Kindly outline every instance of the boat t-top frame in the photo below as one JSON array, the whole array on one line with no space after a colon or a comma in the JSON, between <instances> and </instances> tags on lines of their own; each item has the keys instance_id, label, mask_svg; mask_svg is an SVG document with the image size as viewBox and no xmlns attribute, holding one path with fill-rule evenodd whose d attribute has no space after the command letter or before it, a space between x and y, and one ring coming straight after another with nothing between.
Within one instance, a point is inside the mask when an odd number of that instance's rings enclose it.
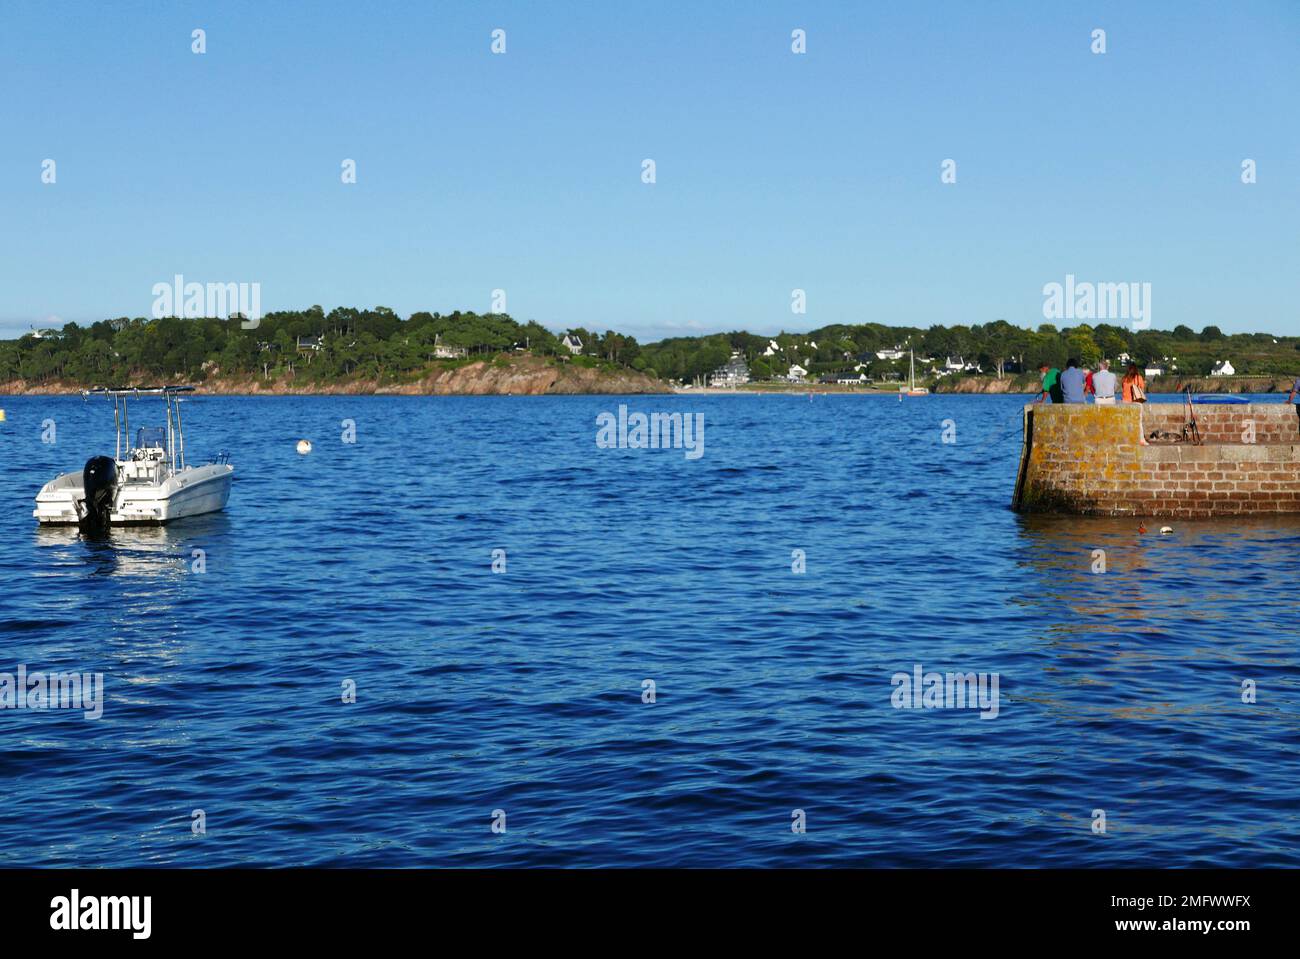
<instances>
[{"instance_id":1,"label":"boat t-top frame","mask_svg":"<svg viewBox=\"0 0 1300 959\"><path fill-rule=\"evenodd\" d=\"M164 399L167 411L165 455L169 458L173 473L186 468L183 431L181 421L180 394L194 392L194 386L170 386L145 387L96 388L82 391L83 400L92 396L108 396L113 398L115 419L116 460L121 461L124 449L128 454L131 450L128 405L128 399L160 394Z\"/></svg>"}]
</instances>

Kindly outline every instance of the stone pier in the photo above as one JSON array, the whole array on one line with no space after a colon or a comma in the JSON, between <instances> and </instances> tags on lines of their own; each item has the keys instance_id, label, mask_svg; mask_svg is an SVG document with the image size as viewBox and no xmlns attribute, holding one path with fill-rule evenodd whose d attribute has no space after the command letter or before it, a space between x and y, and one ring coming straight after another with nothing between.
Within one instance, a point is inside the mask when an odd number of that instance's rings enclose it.
<instances>
[{"instance_id":1,"label":"stone pier","mask_svg":"<svg viewBox=\"0 0 1300 959\"><path fill-rule=\"evenodd\" d=\"M1188 419L1184 403L1151 403L1104 406L1081 404L1030 404L1025 407L1022 454L1012 507L1021 512L1056 512L1113 516L1194 517L1300 512L1300 419L1294 406L1280 403L1195 405L1202 445L1151 439L1149 447L1140 445L1139 437L1156 431L1183 436Z\"/></svg>"}]
</instances>

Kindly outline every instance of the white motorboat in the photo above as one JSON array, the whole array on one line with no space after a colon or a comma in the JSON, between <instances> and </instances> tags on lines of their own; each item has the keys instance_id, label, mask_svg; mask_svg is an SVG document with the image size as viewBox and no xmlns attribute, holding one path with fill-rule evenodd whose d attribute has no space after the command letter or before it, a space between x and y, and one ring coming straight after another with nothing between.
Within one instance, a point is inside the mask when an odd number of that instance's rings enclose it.
<instances>
[{"instance_id":1,"label":"white motorboat","mask_svg":"<svg viewBox=\"0 0 1300 959\"><path fill-rule=\"evenodd\" d=\"M224 452L208 464L193 467L186 460L179 394L193 392L193 386L165 386L146 388L94 389L82 392L84 398L104 396L113 398L116 433L115 456L93 456L81 471L65 473L45 485L37 496L33 515L41 524L60 525L75 524L88 531L101 531L111 526L130 524L158 524L222 510L228 502L233 471ZM139 427L132 444L127 400L144 396L162 396L166 409L166 426Z\"/></svg>"}]
</instances>

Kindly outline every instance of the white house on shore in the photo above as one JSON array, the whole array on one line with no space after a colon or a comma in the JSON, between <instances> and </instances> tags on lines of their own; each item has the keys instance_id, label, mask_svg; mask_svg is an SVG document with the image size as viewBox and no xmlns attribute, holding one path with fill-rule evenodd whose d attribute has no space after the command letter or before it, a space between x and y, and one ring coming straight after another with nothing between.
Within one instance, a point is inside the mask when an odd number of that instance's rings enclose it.
<instances>
[{"instance_id":1,"label":"white house on shore","mask_svg":"<svg viewBox=\"0 0 1300 959\"><path fill-rule=\"evenodd\" d=\"M789 382L800 383L805 381L808 371L804 368L796 363L791 365L785 377Z\"/></svg>"},{"instance_id":2,"label":"white house on shore","mask_svg":"<svg viewBox=\"0 0 1300 959\"><path fill-rule=\"evenodd\" d=\"M569 351L570 354L578 354L582 352L583 348L583 344L580 338L573 334L567 332L561 341L561 346Z\"/></svg>"},{"instance_id":3,"label":"white house on shore","mask_svg":"<svg viewBox=\"0 0 1300 959\"><path fill-rule=\"evenodd\" d=\"M467 348L461 347L450 346L442 344L440 334L435 334L434 357L441 359L453 359L466 357L468 352Z\"/></svg>"},{"instance_id":4,"label":"white house on shore","mask_svg":"<svg viewBox=\"0 0 1300 959\"><path fill-rule=\"evenodd\" d=\"M1235 369L1229 361L1225 359L1216 365L1211 372L1210 376L1230 376L1235 375Z\"/></svg>"},{"instance_id":5,"label":"white house on shore","mask_svg":"<svg viewBox=\"0 0 1300 959\"><path fill-rule=\"evenodd\" d=\"M733 387L750 382L750 372L748 366L740 352L733 352L729 360L725 364L714 371L710 378L710 387Z\"/></svg>"}]
</instances>

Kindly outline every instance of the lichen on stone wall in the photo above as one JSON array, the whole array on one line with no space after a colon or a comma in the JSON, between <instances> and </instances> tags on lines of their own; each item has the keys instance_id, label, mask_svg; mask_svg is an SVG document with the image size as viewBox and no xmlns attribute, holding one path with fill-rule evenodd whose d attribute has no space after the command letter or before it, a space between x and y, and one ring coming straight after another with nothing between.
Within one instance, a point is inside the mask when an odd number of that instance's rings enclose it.
<instances>
[{"instance_id":1,"label":"lichen on stone wall","mask_svg":"<svg viewBox=\"0 0 1300 959\"><path fill-rule=\"evenodd\" d=\"M1236 515L1300 511L1300 420L1292 407L1281 404L1254 404L1194 410L1203 444L1188 442L1139 444L1140 431L1182 435L1190 419L1181 404L1163 404L1100 406L1080 404L1035 405L1028 408L1021 477L1014 505L1020 511L1110 515L1177 516Z\"/></svg>"}]
</instances>

